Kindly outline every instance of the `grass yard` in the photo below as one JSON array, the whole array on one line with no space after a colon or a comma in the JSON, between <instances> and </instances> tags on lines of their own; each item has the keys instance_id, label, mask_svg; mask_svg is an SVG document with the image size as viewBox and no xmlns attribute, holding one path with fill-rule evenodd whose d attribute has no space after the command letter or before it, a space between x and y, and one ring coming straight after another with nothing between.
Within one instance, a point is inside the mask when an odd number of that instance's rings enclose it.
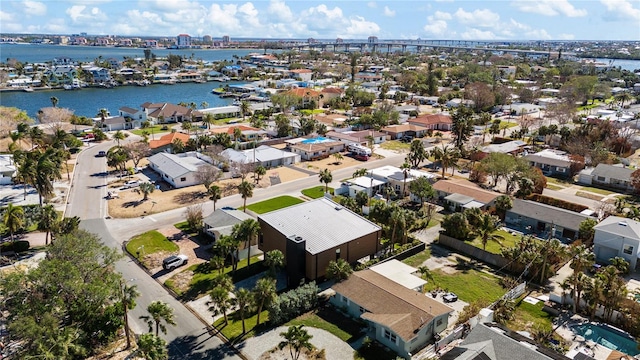
<instances>
[{"instance_id":1,"label":"grass yard","mask_svg":"<svg viewBox=\"0 0 640 360\"><path fill-rule=\"evenodd\" d=\"M284 208L304 202L304 201L298 198L290 196L284 195L286 196L281 196L270 199L260 202L249 205L247 205L247 209L252 211L258 214L262 214L276 210Z\"/></svg>"},{"instance_id":2,"label":"grass yard","mask_svg":"<svg viewBox=\"0 0 640 360\"><path fill-rule=\"evenodd\" d=\"M232 344L254 336L257 330L261 331L269 328L266 324L268 321L268 311L262 310L260 317L261 324L257 327L257 313L245 319L245 327L246 333L243 334L242 329L242 322L239 315L235 312L228 315L229 322L225 326L223 317L217 320L213 323L213 327L219 330Z\"/></svg>"},{"instance_id":3,"label":"grass yard","mask_svg":"<svg viewBox=\"0 0 640 360\"><path fill-rule=\"evenodd\" d=\"M499 284L499 280L496 276L471 268L462 269L453 274L443 272L442 270L438 270L431 272L434 280L425 285L425 292L438 288L444 289L455 293L463 301L470 303L479 300L484 300L492 302L501 297L507 291Z\"/></svg>"},{"instance_id":4,"label":"grass yard","mask_svg":"<svg viewBox=\"0 0 640 360\"><path fill-rule=\"evenodd\" d=\"M530 331L533 329L538 328L551 329L554 316L542 310L544 303L541 301L534 305L521 300L515 303L517 304L514 320L510 321L508 327L516 331Z\"/></svg>"},{"instance_id":5,"label":"grass yard","mask_svg":"<svg viewBox=\"0 0 640 360\"><path fill-rule=\"evenodd\" d=\"M358 339L362 334L363 326L352 319L337 311L331 307L326 306L302 315L284 324L286 326L299 325L303 325L306 327L312 327L325 330L338 337L343 341L348 342Z\"/></svg>"},{"instance_id":6,"label":"grass yard","mask_svg":"<svg viewBox=\"0 0 640 360\"><path fill-rule=\"evenodd\" d=\"M139 259L142 256L160 251L174 252L179 250L179 247L174 243L169 240L159 232L155 230L152 230L134 237L127 243L126 248L129 253ZM140 252L138 256L138 251Z\"/></svg>"},{"instance_id":7,"label":"grass yard","mask_svg":"<svg viewBox=\"0 0 640 360\"><path fill-rule=\"evenodd\" d=\"M303 195L312 199L315 199L320 198L324 196L325 187L323 186L315 186L317 187L308 188L300 191ZM330 194L334 195L334 189L330 187L328 189Z\"/></svg>"},{"instance_id":8,"label":"grass yard","mask_svg":"<svg viewBox=\"0 0 640 360\"><path fill-rule=\"evenodd\" d=\"M431 252L429 247L425 247L427 248L423 251L407 258L404 260L402 262L408 265L416 268L422 265L422 263L431 257Z\"/></svg>"},{"instance_id":9,"label":"grass yard","mask_svg":"<svg viewBox=\"0 0 640 360\"><path fill-rule=\"evenodd\" d=\"M169 132L173 126L173 124L165 124L161 125L154 125L145 129L140 128L140 129L127 130L134 134L140 136L142 136L144 131L147 131L150 135L149 135L151 140L151 135L151 134L156 135L163 133ZM167 129L162 129L163 127L167 127Z\"/></svg>"},{"instance_id":10,"label":"grass yard","mask_svg":"<svg viewBox=\"0 0 640 360\"><path fill-rule=\"evenodd\" d=\"M547 183L552 183L568 186L566 185L571 185L574 183L571 181L565 180L552 177L546 177Z\"/></svg>"},{"instance_id":11,"label":"grass yard","mask_svg":"<svg viewBox=\"0 0 640 360\"><path fill-rule=\"evenodd\" d=\"M555 191L564 189L564 187L555 185L553 184L548 184L547 183L546 188L551 190L555 190Z\"/></svg>"},{"instance_id":12,"label":"grass yard","mask_svg":"<svg viewBox=\"0 0 640 360\"><path fill-rule=\"evenodd\" d=\"M486 247L486 251L495 254L500 254L502 247L507 247L507 248L515 246L517 242L521 239L521 234L513 235L505 230L500 230L495 233L505 238L500 241L502 245L499 244L493 241L488 241ZM483 245L482 244L481 239L477 238L470 242L472 245L482 249Z\"/></svg>"},{"instance_id":13,"label":"grass yard","mask_svg":"<svg viewBox=\"0 0 640 360\"><path fill-rule=\"evenodd\" d=\"M306 115L306 116L314 114L324 114L325 110L321 109L312 109L314 110L307 109L303 109L299 111L302 115Z\"/></svg>"},{"instance_id":14,"label":"grass yard","mask_svg":"<svg viewBox=\"0 0 640 360\"><path fill-rule=\"evenodd\" d=\"M585 198L597 201L601 201L604 197L604 196L597 195L590 192L581 191L577 191L575 194L576 196Z\"/></svg>"},{"instance_id":15,"label":"grass yard","mask_svg":"<svg viewBox=\"0 0 640 360\"><path fill-rule=\"evenodd\" d=\"M190 300L198 298L206 293L213 288L212 282L218 274L216 270L211 268L207 262L190 266L187 270L193 271L194 274L190 282L189 289L185 292L175 291L183 300ZM232 281L235 283L266 270L259 256L253 256L251 259L251 265L247 268L247 259L241 260L238 264L234 274L231 265L225 266L223 273L228 274L232 277Z\"/></svg>"},{"instance_id":16,"label":"grass yard","mask_svg":"<svg viewBox=\"0 0 640 360\"><path fill-rule=\"evenodd\" d=\"M398 151L408 151L410 148L410 143L405 143L398 140L389 140L391 141L386 141L381 144L380 143L380 147L387 150Z\"/></svg>"},{"instance_id":17,"label":"grass yard","mask_svg":"<svg viewBox=\"0 0 640 360\"><path fill-rule=\"evenodd\" d=\"M580 188L581 190L590 192L606 196L609 195L615 194L616 192L603 189L594 187L585 186L581 186Z\"/></svg>"},{"instance_id":18,"label":"grass yard","mask_svg":"<svg viewBox=\"0 0 640 360\"><path fill-rule=\"evenodd\" d=\"M515 122L504 121L506 120L501 120L500 125L500 129L509 128L518 126L518 123L514 121Z\"/></svg>"}]
</instances>

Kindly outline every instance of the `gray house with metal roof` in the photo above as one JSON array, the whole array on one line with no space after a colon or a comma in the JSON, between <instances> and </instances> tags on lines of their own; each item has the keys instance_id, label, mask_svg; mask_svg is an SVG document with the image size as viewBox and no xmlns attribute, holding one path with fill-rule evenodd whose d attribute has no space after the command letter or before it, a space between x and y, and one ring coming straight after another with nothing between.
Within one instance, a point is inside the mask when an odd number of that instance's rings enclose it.
<instances>
[{"instance_id":1,"label":"gray house with metal roof","mask_svg":"<svg viewBox=\"0 0 640 360\"><path fill-rule=\"evenodd\" d=\"M160 152L148 158L150 168L159 173L163 180L170 184L173 188L180 188L200 184L195 175L198 167L204 165L213 166L196 155L197 156L190 156L187 154L181 154L177 155L164 152Z\"/></svg>"},{"instance_id":2,"label":"gray house with metal roof","mask_svg":"<svg viewBox=\"0 0 640 360\"><path fill-rule=\"evenodd\" d=\"M594 168L589 168L581 171L579 174L578 182L583 184L596 186L631 192L635 190L631 183L631 175L636 169L625 167L621 164L614 165L604 164L599 164Z\"/></svg>"},{"instance_id":3,"label":"gray house with metal roof","mask_svg":"<svg viewBox=\"0 0 640 360\"><path fill-rule=\"evenodd\" d=\"M242 222L248 219L253 219L253 217L241 211L222 208L224 209L218 209L203 219L203 226L204 232L215 240L219 239L222 235L231 235L233 226Z\"/></svg>"},{"instance_id":4,"label":"gray house with metal roof","mask_svg":"<svg viewBox=\"0 0 640 360\"><path fill-rule=\"evenodd\" d=\"M532 234L540 238L556 238L565 242L571 242L577 238L580 224L590 216L529 200L514 199L513 203L513 207L506 212L505 221L506 225L511 228L527 234Z\"/></svg>"},{"instance_id":5,"label":"gray house with metal roof","mask_svg":"<svg viewBox=\"0 0 640 360\"><path fill-rule=\"evenodd\" d=\"M608 262L612 258L617 257L621 257L628 261L630 265L630 269L640 270L640 222L631 219L614 216L610 216L594 227L595 232L594 237L594 253L597 260Z\"/></svg>"},{"instance_id":6,"label":"gray house with metal roof","mask_svg":"<svg viewBox=\"0 0 640 360\"><path fill-rule=\"evenodd\" d=\"M258 217L261 230L259 237L259 249L265 252L278 249L284 254L289 285L296 285L303 279L314 280L325 276L327 267L330 261L342 258L352 264L365 257L374 255L380 248L381 228L377 225L344 207L326 198L322 198L263 214Z\"/></svg>"}]
</instances>

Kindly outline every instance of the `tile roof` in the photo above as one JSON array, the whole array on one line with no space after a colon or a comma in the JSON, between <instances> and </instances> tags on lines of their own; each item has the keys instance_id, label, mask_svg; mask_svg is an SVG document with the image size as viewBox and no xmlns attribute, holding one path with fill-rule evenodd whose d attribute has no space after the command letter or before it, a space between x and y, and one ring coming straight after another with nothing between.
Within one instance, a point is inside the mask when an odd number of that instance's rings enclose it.
<instances>
[{"instance_id":1,"label":"tile roof","mask_svg":"<svg viewBox=\"0 0 640 360\"><path fill-rule=\"evenodd\" d=\"M407 288L369 269L353 273L347 280L332 286L333 290L349 299L366 310L362 318L378 323L389 328L406 342L416 336L416 331L420 329L434 318L454 311L453 309L416 291Z\"/></svg>"},{"instance_id":2,"label":"tile roof","mask_svg":"<svg viewBox=\"0 0 640 360\"><path fill-rule=\"evenodd\" d=\"M244 125L233 125L235 126L213 127L210 130L210 132L215 134L220 133L226 133L232 136L233 136L234 132L236 128L240 129L241 132L250 131L260 131L261 129L256 128Z\"/></svg>"},{"instance_id":3,"label":"tile roof","mask_svg":"<svg viewBox=\"0 0 640 360\"><path fill-rule=\"evenodd\" d=\"M344 91L342 89L335 87L326 87L321 90L322 93L340 94L342 94Z\"/></svg>"},{"instance_id":4,"label":"tile roof","mask_svg":"<svg viewBox=\"0 0 640 360\"><path fill-rule=\"evenodd\" d=\"M320 143L308 144L299 143L291 146L292 149L298 149L305 152L309 152L324 151L331 147L340 145L344 146L345 144L339 141L335 141L331 142L324 142Z\"/></svg>"},{"instance_id":5,"label":"tile roof","mask_svg":"<svg viewBox=\"0 0 640 360\"><path fill-rule=\"evenodd\" d=\"M318 97L321 93L318 91L308 88L294 88L285 92L285 94L294 95L294 96L303 97Z\"/></svg>"},{"instance_id":6,"label":"tile roof","mask_svg":"<svg viewBox=\"0 0 640 360\"><path fill-rule=\"evenodd\" d=\"M148 114L149 117L158 118L162 116L165 118L169 118L177 115L190 116L192 109L183 106L167 103L152 103L146 102L140 106L150 112Z\"/></svg>"},{"instance_id":7,"label":"tile roof","mask_svg":"<svg viewBox=\"0 0 640 360\"><path fill-rule=\"evenodd\" d=\"M589 218L589 216L576 212L529 200L514 199L512 208L506 212L520 215L548 223L552 223L573 230L578 230L581 222Z\"/></svg>"},{"instance_id":8,"label":"tile roof","mask_svg":"<svg viewBox=\"0 0 640 360\"><path fill-rule=\"evenodd\" d=\"M483 189L474 183L463 179L444 179L436 182L433 186L434 189L449 194L459 194L471 197L476 200L486 204L491 202L501 194L491 191Z\"/></svg>"},{"instance_id":9,"label":"tile roof","mask_svg":"<svg viewBox=\"0 0 640 360\"><path fill-rule=\"evenodd\" d=\"M379 226L356 214L344 207L326 198L322 198L306 202L260 215L258 218L268 224L286 237L299 236L305 240L306 251L313 255L381 230Z\"/></svg>"},{"instance_id":10,"label":"tile roof","mask_svg":"<svg viewBox=\"0 0 640 360\"><path fill-rule=\"evenodd\" d=\"M415 118L411 118L407 120L407 122L416 124L420 125L424 125L431 126L429 125L447 124L452 124L452 119L449 115L439 114L430 114L426 115L421 115Z\"/></svg>"},{"instance_id":11,"label":"tile roof","mask_svg":"<svg viewBox=\"0 0 640 360\"><path fill-rule=\"evenodd\" d=\"M189 135L177 132L166 134L162 136L157 140L150 140L149 145L150 149L154 149L171 144L172 144L175 139L180 139L185 145L188 140L189 142L190 137Z\"/></svg>"}]
</instances>

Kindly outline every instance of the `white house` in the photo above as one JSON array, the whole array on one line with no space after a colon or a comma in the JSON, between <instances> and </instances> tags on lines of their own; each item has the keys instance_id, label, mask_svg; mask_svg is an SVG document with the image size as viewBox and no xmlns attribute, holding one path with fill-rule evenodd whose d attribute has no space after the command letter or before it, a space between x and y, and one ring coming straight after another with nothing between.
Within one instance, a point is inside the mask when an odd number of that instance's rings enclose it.
<instances>
[{"instance_id":1,"label":"white house","mask_svg":"<svg viewBox=\"0 0 640 360\"><path fill-rule=\"evenodd\" d=\"M594 227L595 232L594 239L594 252L597 260L606 262L615 257L621 257L628 261L631 269L640 270L640 261L638 261L640 257L640 222L626 218L614 216L610 216Z\"/></svg>"},{"instance_id":2,"label":"white house","mask_svg":"<svg viewBox=\"0 0 640 360\"><path fill-rule=\"evenodd\" d=\"M16 171L16 167L13 159L13 155L9 154L2 154L0 157L0 185L12 184Z\"/></svg>"},{"instance_id":3,"label":"white house","mask_svg":"<svg viewBox=\"0 0 640 360\"><path fill-rule=\"evenodd\" d=\"M161 175L162 179L175 188L180 188L200 184L201 182L196 179L196 174L198 166L207 165L212 166L207 162L200 158L200 154L194 152L181 154L172 154L164 152L160 152L148 158L150 167L155 171Z\"/></svg>"}]
</instances>

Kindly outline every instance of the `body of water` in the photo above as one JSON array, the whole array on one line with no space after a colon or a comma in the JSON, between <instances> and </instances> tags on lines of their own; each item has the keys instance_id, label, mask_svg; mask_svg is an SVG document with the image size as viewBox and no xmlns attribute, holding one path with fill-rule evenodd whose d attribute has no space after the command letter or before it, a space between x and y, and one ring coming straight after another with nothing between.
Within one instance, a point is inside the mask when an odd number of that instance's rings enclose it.
<instances>
[{"instance_id":1,"label":"body of water","mask_svg":"<svg viewBox=\"0 0 640 360\"><path fill-rule=\"evenodd\" d=\"M125 106L137 109L145 102L159 103L166 102L176 104L182 102L189 103L194 102L200 109L203 102L207 102L209 107L215 107L231 105L234 98L221 98L210 91L214 88L220 87L222 83L214 82L207 83L181 83L173 85L165 85L157 84L144 87L134 86L122 86L109 89L101 88L85 88L78 90L38 90L29 93L21 91L13 92L0 92L0 106L15 107L26 111L29 116L35 119L38 111L42 108L52 106L51 97L59 98L58 107L72 109L77 116L95 117L101 108L106 108L113 115L117 115L119 108ZM232 84L236 82L228 82Z\"/></svg>"},{"instance_id":2,"label":"body of water","mask_svg":"<svg viewBox=\"0 0 640 360\"><path fill-rule=\"evenodd\" d=\"M611 67L619 67L623 70L633 71L638 70L640 71L640 60L615 59L597 58L596 57L595 61L607 64L610 64Z\"/></svg>"}]
</instances>

